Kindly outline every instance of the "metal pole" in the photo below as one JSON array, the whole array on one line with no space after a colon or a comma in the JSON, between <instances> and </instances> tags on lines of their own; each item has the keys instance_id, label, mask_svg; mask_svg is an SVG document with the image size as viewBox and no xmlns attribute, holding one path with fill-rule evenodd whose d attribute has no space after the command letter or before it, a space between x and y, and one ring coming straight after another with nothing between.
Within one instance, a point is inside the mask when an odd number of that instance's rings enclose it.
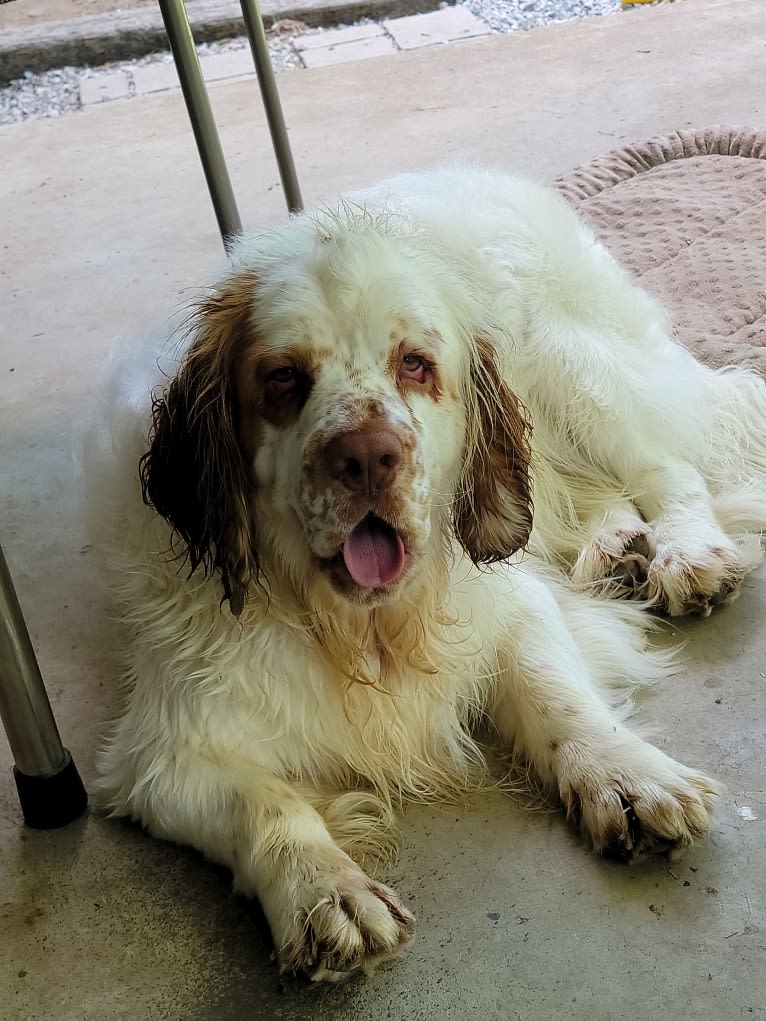
<instances>
[{"instance_id":1,"label":"metal pole","mask_svg":"<svg viewBox=\"0 0 766 1021\"><path fill-rule=\"evenodd\" d=\"M41 828L51 828L69 823L83 812L88 798L68 750L63 747L23 616L3 553L0 548L0 713L16 765L14 773L25 818L29 825Z\"/></svg>"},{"instance_id":2,"label":"metal pole","mask_svg":"<svg viewBox=\"0 0 766 1021\"><path fill-rule=\"evenodd\" d=\"M264 106L287 205L290 212L300 212L303 208L303 204L281 105L275 79L258 0L240 0L242 11L255 65Z\"/></svg>"},{"instance_id":3,"label":"metal pole","mask_svg":"<svg viewBox=\"0 0 766 1021\"><path fill-rule=\"evenodd\" d=\"M242 233L242 226L207 92L204 83L192 34L183 0L158 0L177 69L181 86L224 246L228 250L230 238Z\"/></svg>"},{"instance_id":4,"label":"metal pole","mask_svg":"<svg viewBox=\"0 0 766 1021\"><path fill-rule=\"evenodd\" d=\"M22 772L31 775L43 775L58 772L65 762L65 754L47 696L42 678L5 559L0 550L0 711L15 761Z\"/></svg>"}]
</instances>

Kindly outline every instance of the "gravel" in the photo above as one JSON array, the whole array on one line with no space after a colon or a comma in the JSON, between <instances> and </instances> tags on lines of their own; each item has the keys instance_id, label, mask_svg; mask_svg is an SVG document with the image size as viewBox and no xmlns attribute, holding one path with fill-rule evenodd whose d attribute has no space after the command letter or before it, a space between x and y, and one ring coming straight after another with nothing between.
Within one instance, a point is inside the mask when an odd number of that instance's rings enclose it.
<instances>
[{"instance_id":1,"label":"gravel","mask_svg":"<svg viewBox=\"0 0 766 1021\"><path fill-rule=\"evenodd\" d=\"M0 125L14 123L30 119L40 119L64 116L81 109L80 84L83 79L92 79L122 71L127 75L130 93L134 92L132 70L142 66L173 63L173 56L169 51L149 55L132 61L114 62L94 67L67 67L40 73L28 73L0 89ZM299 32L293 28L289 33L279 30L269 38L269 47L275 73L302 66L301 61L291 42ZM249 48L249 42L244 38L201 44L197 46L199 57Z\"/></svg>"},{"instance_id":2,"label":"gravel","mask_svg":"<svg viewBox=\"0 0 766 1021\"><path fill-rule=\"evenodd\" d=\"M76 111L80 108L80 81L82 70L71 66L42 73L26 73L24 77L16 80L0 90L0 124L7 124L34 118L58 117Z\"/></svg>"},{"instance_id":3,"label":"gravel","mask_svg":"<svg viewBox=\"0 0 766 1021\"><path fill-rule=\"evenodd\" d=\"M546 24L566 21L592 15L604 15L620 10L622 0L463 0L463 6L486 22L494 31L503 32L518 30L526 30Z\"/></svg>"},{"instance_id":4,"label":"gravel","mask_svg":"<svg viewBox=\"0 0 766 1021\"><path fill-rule=\"evenodd\" d=\"M80 110L80 81L120 71L126 74L132 92L132 70L137 67L172 61L172 55L168 52L146 56L138 60L107 64L97 67L66 67L42 73L28 73L0 89L0 124L10 124L34 118L38 119L63 116ZM545 24L566 21L590 15L604 15L621 10L621 0L462 0L462 5L485 22L495 32L526 30ZM269 46L274 69L277 73L303 65L292 41L304 30L294 22L280 23L269 34ZM197 47L200 56L244 48L248 45L245 38L221 42L202 44Z\"/></svg>"}]
</instances>

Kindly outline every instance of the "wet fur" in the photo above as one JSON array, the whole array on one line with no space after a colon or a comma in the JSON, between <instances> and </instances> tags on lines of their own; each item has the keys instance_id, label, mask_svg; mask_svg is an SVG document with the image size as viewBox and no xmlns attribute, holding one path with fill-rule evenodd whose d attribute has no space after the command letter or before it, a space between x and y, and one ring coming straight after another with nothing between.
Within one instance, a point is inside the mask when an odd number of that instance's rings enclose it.
<instances>
[{"instance_id":1,"label":"wet fur","mask_svg":"<svg viewBox=\"0 0 766 1021\"><path fill-rule=\"evenodd\" d=\"M718 788L712 780L659 752L627 727L629 686L658 680L671 669L668 656L647 648L648 604L668 613L706 612L735 596L742 577L758 563L766 503L766 387L745 370L710 372L672 341L665 314L618 266L557 196L505 175L465 170L407 176L268 232L242 239L223 278L199 304L178 338L119 348L105 374L103 412L88 446L89 508L94 536L106 554L127 627L125 708L101 756L99 795L106 810L138 820L157 836L193 845L232 870L237 889L261 899L282 966L326 981L375 967L411 939L414 920L394 892L369 878L360 865L394 846L393 810L402 799L436 799L477 786L487 774L473 728L482 719L562 804L591 847L629 859L647 850L687 844L707 831ZM408 537L413 567L384 593L339 592L319 566L367 506L323 474L322 451L331 437L375 420L400 436L403 462L392 486L369 504ZM301 380L293 404L275 399L269 373L288 355ZM410 347L431 358L428 385L418 389L396 372Z\"/></svg>"}]
</instances>

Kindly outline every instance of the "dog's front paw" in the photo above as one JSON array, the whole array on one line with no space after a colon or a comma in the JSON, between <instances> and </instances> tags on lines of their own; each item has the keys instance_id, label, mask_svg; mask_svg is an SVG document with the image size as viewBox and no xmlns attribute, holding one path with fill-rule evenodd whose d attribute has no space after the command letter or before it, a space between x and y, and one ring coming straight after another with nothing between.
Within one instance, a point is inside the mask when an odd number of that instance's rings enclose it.
<instances>
[{"instance_id":1,"label":"dog's front paw","mask_svg":"<svg viewBox=\"0 0 766 1021\"><path fill-rule=\"evenodd\" d=\"M620 749L611 749L602 761L594 758L594 747L568 741L556 751L560 793L569 818L577 824L586 840L596 852L630 862L643 853L668 850L688 845L709 831L712 812L719 793L719 786L707 776L682 766L658 750L634 737Z\"/></svg>"},{"instance_id":2,"label":"dog's front paw","mask_svg":"<svg viewBox=\"0 0 766 1021\"><path fill-rule=\"evenodd\" d=\"M647 581L654 550L654 537L649 527L638 521L625 522L625 527L612 528L605 526L597 531L580 553L572 569L572 579L580 588L591 588L595 584L601 584L609 596L645 598Z\"/></svg>"},{"instance_id":3,"label":"dog's front paw","mask_svg":"<svg viewBox=\"0 0 766 1021\"><path fill-rule=\"evenodd\" d=\"M716 606L733 601L736 597L745 574L755 566L747 552L722 536L719 542L701 545L696 549L671 542L660 544L649 570L647 592L650 599L671 616L693 614L708 616ZM756 564L760 556L759 550L755 560Z\"/></svg>"},{"instance_id":4,"label":"dog's front paw","mask_svg":"<svg viewBox=\"0 0 766 1021\"><path fill-rule=\"evenodd\" d=\"M359 870L336 878L332 884L320 882L315 886L318 897L315 903L302 907L296 914L286 941L279 953L280 969L304 973L313 981L338 981L357 971L372 972L379 964L400 952L413 937L415 919L392 889L371 879Z\"/></svg>"}]
</instances>

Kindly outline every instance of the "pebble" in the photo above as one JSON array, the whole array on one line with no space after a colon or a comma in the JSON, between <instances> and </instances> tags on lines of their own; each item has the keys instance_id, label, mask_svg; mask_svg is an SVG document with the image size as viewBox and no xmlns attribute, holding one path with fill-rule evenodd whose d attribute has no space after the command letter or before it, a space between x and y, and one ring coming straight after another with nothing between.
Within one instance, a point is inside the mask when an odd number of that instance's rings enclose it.
<instances>
[{"instance_id":1,"label":"pebble","mask_svg":"<svg viewBox=\"0 0 766 1021\"><path fill-rule=\"evenodd\" d=\"M80 80L123 71L132 82L132 69L154 63L166 63L172 60L171 53L148 55L138 60L107 64L99 67L65 67L41 73L28 73L0 89L0 125L29 120L64 116L80 109ZM621 0L463 0L462 5L482 20L495 32L502 33L529 29L546 24L570 20L591 15L604 15L621 10ZM269 46L275 73L302 66L301 59L291 42L302 32L300 26L279 26L269 34ZM248 45L245 38L220 42L203 44L197 47L200 56L244 48Z\"/></svg>"}]
</instances>

